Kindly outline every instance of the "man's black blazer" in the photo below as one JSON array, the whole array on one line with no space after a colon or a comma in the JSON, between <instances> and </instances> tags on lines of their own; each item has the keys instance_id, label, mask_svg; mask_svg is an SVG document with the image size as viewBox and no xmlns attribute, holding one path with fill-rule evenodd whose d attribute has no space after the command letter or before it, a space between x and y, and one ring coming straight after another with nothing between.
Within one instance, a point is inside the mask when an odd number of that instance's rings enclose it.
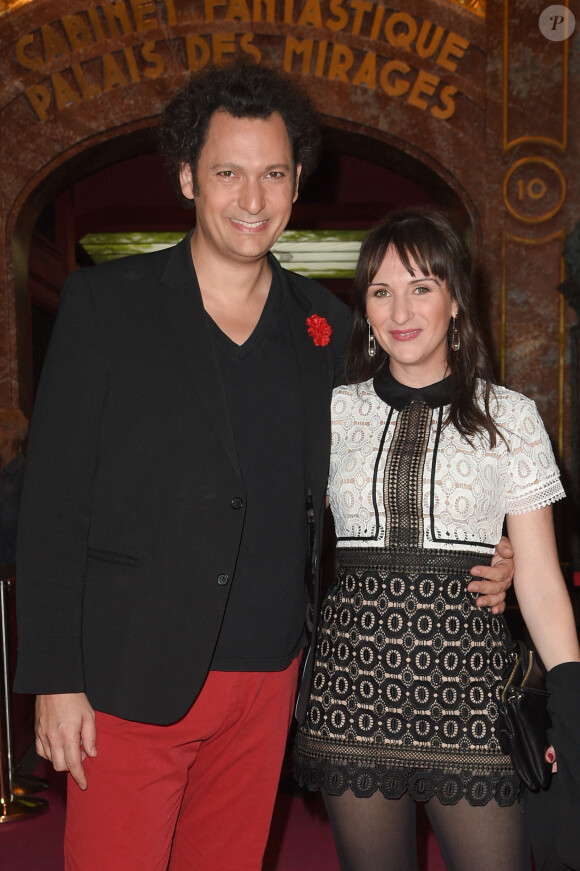
<instances>
[{"instance_id":1,"label":"man's black blazer","mask_svg":"<svg viewBox=\"0 0 580 871\"><path fill-rule=\"evenodd\" d=\"M19 645L16 691L32 693L86 692L94 708L131 720L164 724L183 717L199 692L208 671L232 584L244 521L245 496L225 399L187 238L173 248L153 254L135 256L72 273L65 286L34 409L20 517L16 584ZM332 388L341 378L350 317L347 308L319 284L286 271L270 256L271 266L280 276L300 373L307 438L305 493L311 487L317 524L322 517L330 447L329 407ZM314 313L326 318L334 331L328 346L317 346L308 333L306 318Z\"/></svg>"}]
</instances>

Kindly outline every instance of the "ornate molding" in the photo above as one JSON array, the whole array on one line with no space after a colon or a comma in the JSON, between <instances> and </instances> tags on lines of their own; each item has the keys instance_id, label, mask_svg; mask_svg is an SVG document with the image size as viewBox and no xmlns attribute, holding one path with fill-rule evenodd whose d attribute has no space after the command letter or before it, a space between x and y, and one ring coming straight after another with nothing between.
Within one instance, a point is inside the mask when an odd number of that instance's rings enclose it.
<instances>
[{"instance_id":1,"label":"ornate molding","mask_svg":"<svg viewBox=\"0 0 580 871\"><path fill-rule=\"evenodd\" d=\"M32 0L0 0L0 16L12 11L19 7L26 5L28 3L32 2Z\"/></svg>"},{"instance_id":2,"label":"ornate molding","mask_svg":"<svg viewBox=\"0 0 580 871\"><path fill-rule=\"evenodd\" d=\"M546 74L546 67L535 70L533 62L533 53L528 57L526 65L521 63L518 73L520 88L523 82L523 91L515 92L510 83L510 26L516 19L510 19L510 0L504 0L503 33L503 106L502 110L503 130L503 153L520 145L532 143L547 145L556 149L563 153L567 152L568 136L568 113L569 39L556 43L550 43L554 50L553 65L560 67L562 83L559 95L555 87L553 113L554 135L541 134L533 131L535 119L534 112L534 90L530 82L535 77L538 84ZM510 131L510 110L517 108L527 116L528 131L513 135ZM569 0L563 0L563 5L568 6Z\"/></svg>"},{"instance_id":3,"label":"ornate molding","mask_svg":"<svg viewBox=\"0 0 580 871\"><path fill-rule=\"evenodd\" d=\"M559 275L558 290L566 275L566 266L562 252L565 236L565 229L560 229L541 238L522 237L502 230L501 259L500 313L500 383L505 384L506 380L507 356L508 281L508 253L519 247L527 252L526 257L534 256L534 249L556 242L559 249ZM564 394L565 382L565 367L566 329L564 300L561 294L558 304L557 389L557 457L562 458L564 451L564 432L565 410ZM544 251L538 259L538 269L545 258ZM522 256L521 251L517 257Z\"/></svg>"},{"instance_id":4,"label":"ornate molding","mask_svg":"<svg viewBox=\"0 0 580 871\"><path fill-rule=\"evenodd\" d=\"M460 6L469 11L482 18L486 18L486 0L446 0L450 2Z\"/></svg>"}]
</instances>

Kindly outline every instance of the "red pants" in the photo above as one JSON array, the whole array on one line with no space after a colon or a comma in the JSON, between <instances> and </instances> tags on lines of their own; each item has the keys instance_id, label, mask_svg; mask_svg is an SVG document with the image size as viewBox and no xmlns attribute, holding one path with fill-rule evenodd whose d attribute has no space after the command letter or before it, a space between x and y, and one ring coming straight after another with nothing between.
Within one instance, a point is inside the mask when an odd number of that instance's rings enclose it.
<instances>
[{"instance_id":1,"label":"red pants","mask_svg":"<svg viewBox=\"0 0 580 871\"><path fill-rule=\"evenodd\" d=\"M65 871L226 871L256 871L261 868L291 719L297 680L298 658L283 672L211 672L192 708L182 720L167 727L129 722L97 711L96 718L98 756L84 762L89 787L82 792L69 776L65 852Z\"/></svg>"}]
</instances>

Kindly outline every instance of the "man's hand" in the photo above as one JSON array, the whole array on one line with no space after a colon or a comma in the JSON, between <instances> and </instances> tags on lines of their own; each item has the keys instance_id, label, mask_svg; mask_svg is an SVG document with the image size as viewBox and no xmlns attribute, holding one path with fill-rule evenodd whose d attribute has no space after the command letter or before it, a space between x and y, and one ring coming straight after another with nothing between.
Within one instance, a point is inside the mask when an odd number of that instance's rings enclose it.
<instances>
[{"instance_id":1,"label":"man's hand","mask_svg":"<svg viewBox=\"0 0 580 871\"><path fill-rule=\"evenodd\" d=\"M84 693L66 693L62 694L38 695L36 702L36 750L40 756L52 762L54 768L58 771L68 770L79 787L83 790L87 788L87 779L82 765L87 756L93 757L97 756L95 718L93 709Z\"/></svg>"},{"instance_id":2,"label":"man's hand","mask_svg":"<svg viewBox=\"0 0 580 871\"><path fill-rule=\"evenodd\" d=\"M481 607L490 607L494 614L501 614L505 609L505 594L511 585L514 574L513 550L507 537L503 537L498 544L490 566L474 566L470 572L479 579L469 583L467 590L480 593L476 603Z\"/></svg>"}]
</instances>

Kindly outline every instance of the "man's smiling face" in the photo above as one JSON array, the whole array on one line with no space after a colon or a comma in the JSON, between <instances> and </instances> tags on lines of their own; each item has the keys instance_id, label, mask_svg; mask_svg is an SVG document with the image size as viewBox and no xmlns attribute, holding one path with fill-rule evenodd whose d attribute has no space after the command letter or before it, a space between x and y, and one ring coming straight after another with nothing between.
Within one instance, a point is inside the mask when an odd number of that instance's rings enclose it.
<instances>
[{"instance_id":1,"label":"man's smiling face","mask_svg":"<svg viewBox=\"0 0 580 871\"><path fill-rule=\"evenodd\" d=\"M287 225L297 193L300 166L294 167L291 145L282 116L275 112L268 119L235 117L220 109L211 118L206 141L200 153L194 182L190 167L184 166L181 172L181 184L184 195L196 202L196 216L195 243L197 250L211 257L242 262L254 262L264 257Z\"/></svg>"}]
</instances>

